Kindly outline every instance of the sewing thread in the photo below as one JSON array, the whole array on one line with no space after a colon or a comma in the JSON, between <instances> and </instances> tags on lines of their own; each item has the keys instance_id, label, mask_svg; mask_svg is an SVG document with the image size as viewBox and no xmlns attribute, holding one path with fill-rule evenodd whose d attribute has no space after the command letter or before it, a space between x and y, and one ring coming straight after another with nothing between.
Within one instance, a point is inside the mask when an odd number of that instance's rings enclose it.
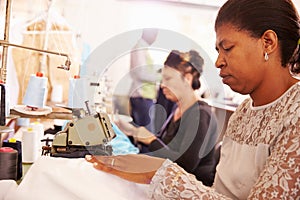
<instances>
[{"instance_id":1,"label":"sewing thread","mask_svg":"<svg viewBox=\"0 0 300 200\"><path fill-rule=\"evenodd\" d=\"M23 101L23 104L31 107L42 108L45 106L46 102L48 89L47 90L47 85L48 79L45 77L39 76L32 74L30 77L26 91Z\"/></svg>"},{"instance_id":2,"label":"sewing thread","mask_svg":"<svg viewBox=\"0 0 300 200\"><path fill-rule=\"evenodd\" d=\"M17 168L18 152L12 148L8 147L1 147L0 150L0 180L9 179L17 180Z\"/></svg>"}]
</instances>

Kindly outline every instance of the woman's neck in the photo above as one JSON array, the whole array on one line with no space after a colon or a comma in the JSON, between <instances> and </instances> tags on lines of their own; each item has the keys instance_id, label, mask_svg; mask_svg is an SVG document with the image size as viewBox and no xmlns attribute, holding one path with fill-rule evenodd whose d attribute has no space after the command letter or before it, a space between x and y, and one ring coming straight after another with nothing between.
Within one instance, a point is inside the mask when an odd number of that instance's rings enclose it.
<instances>
[{"instance_id":1,"label":"woman's neck","mask_svg":"<svg viewBox=\"0 0 300 200\"><path fill-rule=\"evenodd\" d=\"M198 98L194 95L189 95L187 96L186 96L182 99L177 102L177 107L174 114L174 121L178 120L179 119L180 119L184 112L187 110L198 101Z\"/></svg>"},{"instance_id":2,"label":"woman's neck","mask_svg":"<svg viewBox=\"0 0 300 200\"><path fill-rule=\"evenodd\" d=\"M289 76L289 77L285 79L280 79L282 80L281 82L271 81L266 86L259 90L254 93L250 94L251 97L253 101L253 106L258 106L265 105L274 101L280 97L282 95L293 85L297 82L299 82L299 80Z\"/></svg>"}]
</instances>

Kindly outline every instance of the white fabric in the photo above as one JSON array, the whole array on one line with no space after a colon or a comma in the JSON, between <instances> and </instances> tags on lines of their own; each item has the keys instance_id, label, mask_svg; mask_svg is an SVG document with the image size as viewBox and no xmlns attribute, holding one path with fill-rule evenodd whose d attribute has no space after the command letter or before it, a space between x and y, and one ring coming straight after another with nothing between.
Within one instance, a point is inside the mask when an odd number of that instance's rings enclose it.
<instances>
[{"instance_id":1,"label":"white fabric","mask_svg":"<svg viewBox=\"0 0 300 200\"><path fill-rule=\"evenodd\" d=\"M13 180L0 180L0 200L4 200L10 195L14 193L17 188L17 183Z\"/></svg>"},{"instance_id":2,"label":"white fabric","mask_svg":"<svg viewBox=\"0 0 300 200\"><path fill-rule=\"evenodd\" d=\"M92 163L89 163L82 158L75 159L61 158L55 158L46 156L42 156L31 166L21 183L15 190L15 192L10 192L9 196L2 200L31 200L35 199L52 200L54 199L59 200L97 200L101 199L122 200L128 200L137 199L142 200L147 198L148 185L136 184L122 179L113 175L108 174L93 168Z\"/></svg>"}]
</instances>

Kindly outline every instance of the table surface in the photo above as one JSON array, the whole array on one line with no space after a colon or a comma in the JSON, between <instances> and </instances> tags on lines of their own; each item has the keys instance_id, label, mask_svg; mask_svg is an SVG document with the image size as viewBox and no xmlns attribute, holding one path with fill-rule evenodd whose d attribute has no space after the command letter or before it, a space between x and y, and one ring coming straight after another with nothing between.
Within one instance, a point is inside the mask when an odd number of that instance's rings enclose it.
<instances>
[{"instance_id":1,"label":"table surface","mask_svg":"<svg viewBox=\"0 0 300 200\"><path fill-rule=\"evenodd\" d=\"M71 111L64 108L56 107L52 107L52 112L48 114L34 115L32 115L24 113L19 112L18 110L12 109L10 111L11 116L13 116L14 118L19 117L25 118L29 118L52 119L64 119L69 120L67 119L72 119L72 113ZM8 117L9 119L10 117L10 116Z\"/></svg>"},{"instance_id":2,"label":"table surface","mask_svg":"<svg viewBox=\"0 0 300 200\"><path fill-rule=\"evenodd\" d=\"M210 105L210 106L221 109L228 111L234 112L236 109L238 105L233 102L229 101L218 101L214 99L202 99L200 100L204 101Z\"/></svg>"}]
</instances>

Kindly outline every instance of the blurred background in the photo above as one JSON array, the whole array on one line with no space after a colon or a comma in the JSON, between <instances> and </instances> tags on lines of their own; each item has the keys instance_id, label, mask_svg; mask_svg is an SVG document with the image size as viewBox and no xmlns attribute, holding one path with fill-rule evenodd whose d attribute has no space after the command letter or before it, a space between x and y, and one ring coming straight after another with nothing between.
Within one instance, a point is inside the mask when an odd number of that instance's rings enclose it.
<instances>
[{"instance_id":1,"label":"blurred background","mask_svg":"<svg viewBox=\"0 0 300 200\"><path fill-rule=\"evenodd\" d=\"M38 48L45 48L60 52L65 52L70 55L72 63L70 71L59 71L55 67L64 61L64 58L48 54L45 63L46 67L42 69L49 80L49 91L48 100L51 100L51 94L52 90L62 89L62 102L66 102L68 98L68 91L69 79L79 74L82 66L87 58L94 50L105 42L120 34L137 29L154 27L169 30L183 35L192 40L204 49L211 60L211 65L206 68L214 68L213 64L217 56L215 49L214 19L220 6L226 1L224 0L106 0L104 1L94 0L11 0L11 15L9 41L12 43L21 44ZM39 53L17 48L10 48L7 81L9 86L15 89L10 93L11 105L20 104L24 95L30 75L37 72L37 66L41 63L43 59ZM112 87L115 87L120 78L127 74L129 69L129 55L124 55L114 62L113 66L106 76L104 81ZM0 0L0 39L3 39L3 34L5 22L5 12L6 0ZM113 94L122 96L126 94L128 88L123 88L115 91ZM163 63L167 52L162 55L158 55L156 59L156 63ZM236 95L225 86L226 90L226 95L231 96ZM299 10L300 5L300 1L294 1ZM45 37L48 37L47 42L45 42Z\"/></svg>"}]
</instances>

